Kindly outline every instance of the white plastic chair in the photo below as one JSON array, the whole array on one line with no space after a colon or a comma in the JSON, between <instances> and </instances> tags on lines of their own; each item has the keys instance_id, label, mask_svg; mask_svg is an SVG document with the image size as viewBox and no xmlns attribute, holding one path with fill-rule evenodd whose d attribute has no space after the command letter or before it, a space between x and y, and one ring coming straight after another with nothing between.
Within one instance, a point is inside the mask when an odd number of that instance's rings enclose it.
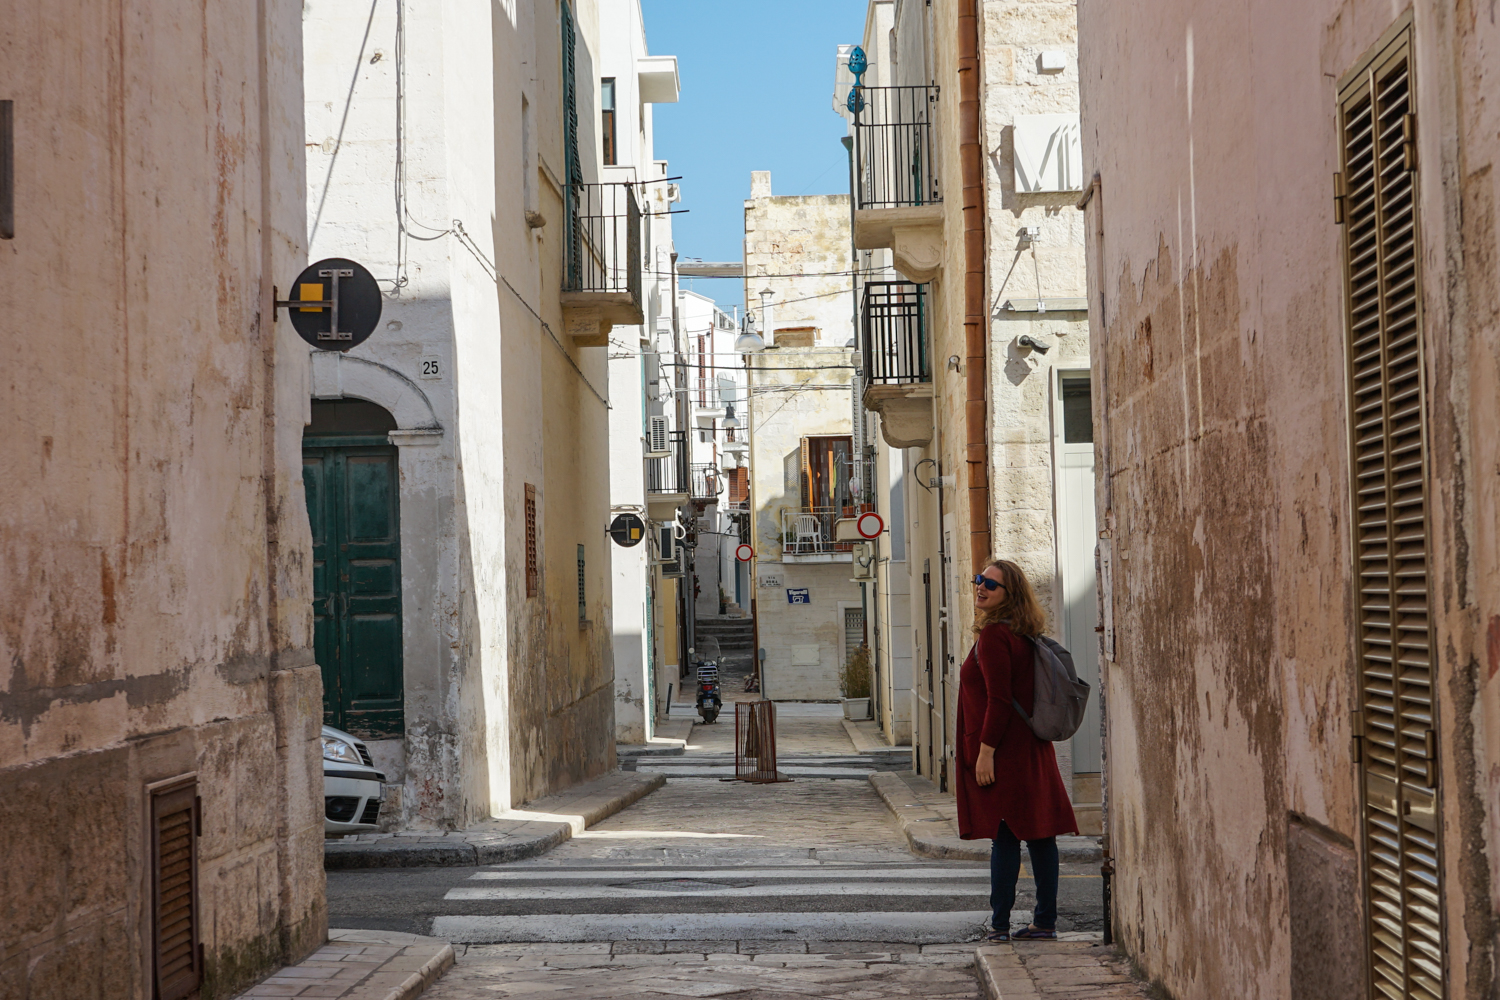
<instances>
[{"instance_id":1,"label":"white plastic chair","mask_svg":"<svg viewBox=\"0 0 1500 1000\"><path fill-rule=\"evenodd\" d=\"M821 551L823 547L823 537L818 517L812 514L803 513L795 515L794 522L794 537L799 552L814 552Z\"/></svg>"}]
</instances>

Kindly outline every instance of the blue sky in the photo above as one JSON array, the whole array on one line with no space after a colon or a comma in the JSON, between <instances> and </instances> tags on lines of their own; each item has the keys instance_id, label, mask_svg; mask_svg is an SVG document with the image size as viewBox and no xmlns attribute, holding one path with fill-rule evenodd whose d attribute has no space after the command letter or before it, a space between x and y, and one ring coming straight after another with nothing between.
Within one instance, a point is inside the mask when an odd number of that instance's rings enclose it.
<instances>
[{"instance_id":1,"label":"blue sky","mask_svg":"<svg viewBox=\"0 0 1500 1000\"><path fill-rule=\"evenodd\" d=\"M742 257L743 209L752 170L772 170L773 193L780 195L848 193L847 158L839 139L846 134L845 121L830 108L837 45L859 42L868 0L641 0L650 52L678 57L681 92L679 104L654 106L655 155L669 160L670 174L683 176L681 205L691 212L674 218L674 241L680 256L735 262ZM694 281L693 289L712 296L723 306L742 305L742 285L736 279Z\"/></svg>"}]
</instances>

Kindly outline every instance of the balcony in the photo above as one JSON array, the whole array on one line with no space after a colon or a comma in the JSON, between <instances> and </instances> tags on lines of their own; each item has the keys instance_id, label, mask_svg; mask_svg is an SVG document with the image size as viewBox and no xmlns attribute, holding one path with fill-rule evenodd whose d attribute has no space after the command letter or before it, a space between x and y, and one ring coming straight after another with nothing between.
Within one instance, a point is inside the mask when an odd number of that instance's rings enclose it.
<instances>
[{"instance_id":1,"label":"balcony","mask_svg":"<svg viewBox=\"0 0 1500 1000\"><path fill-rule=\"evenodd\" d=\"M892 249L897 269L915 282L928 282L937 276L942 264L943 209L935 152L935 119L940 87L859 87L855 97L855 188L854 243L858 249Z\"/></svg>"},{"instance_id":2,"label":"balcony","mask_svg":"<svg viewBox=\"0 0 1500 1000\"><path fill-rule=\"evenodd\" d=\"M723 491L724 479L719 469L711 464L696 464L691 467L691 487L690 498L695 501L710 502L716 501Z\"/></svg>"},{"instance_id":3,"label":"balcony","mask_svg":"<svg viewBox=\"0 0 1500 1000\"><path fill-rule=\"evenodd\" d=\"M854 517L875 510L872 502L832 506L825 506L783 510L781 516L781 543L783 560L813 562L846 562L852 559L853 541L834 541L834 525L839 519Z\"/></svg>"},{"instance_id":4,"label":"balcony","mask_svg":"<svg viewBox=\"0 0 1500 1000\"><path fill-rule=\"evenodd\" d=\"M910 282L867 282L864 287L861 303L861 347L863 374L868 385L862 399L864 407L881 414L881 436L893 447L921 447L933 438L932 383L927 330L927 286Z\"/></svg>"},{"instance_id":5,"label":"balcony","mask_svg":"<svg viewBox=\"0 0 1500 1000\"><path fill-rule=\"evenodd\" d=\"M566 331L578 346L605 346L612 326L643 323L642 286L641 210L632 183L573 183L568 188L568 225L566 229L566 264L561 296Z\"/></svg>"},{"instance_id":6,"label":"balcony","mask_svg":"<svg viewBox=\"0 0 1500 1000\"><path fill-rule=\"evenodd\" d=\"M646 459L646 487L648 516L653 520L668 521L675 519L678 507L690 500L691 474L688 459L688 445L684 431L669 432L669 455Z\"/></svg>"}]
</instances>

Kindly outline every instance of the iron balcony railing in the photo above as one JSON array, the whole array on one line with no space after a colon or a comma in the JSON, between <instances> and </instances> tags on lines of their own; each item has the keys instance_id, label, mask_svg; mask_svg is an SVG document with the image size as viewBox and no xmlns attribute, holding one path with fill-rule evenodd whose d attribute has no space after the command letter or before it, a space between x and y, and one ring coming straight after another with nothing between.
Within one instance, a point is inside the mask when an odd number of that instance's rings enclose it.
<instances>
[{"instance_id":1,"label":"iron balcony railing","mask_svg":"<svg viewBox=\"0 0 1500 1000\"><path fill-rule=\"evenodd\" d=\"M647 459L647 493L652 495L673 494L687 494L691 483L688 448L685 431L669 431L669 456Z\"/></svg>"},{"instance_id":2,"label":"iron balcony railing","mask_svg":"<svg viewBox=\"0 0 1500 1000\"><path fill-rule=\"evenodd\" d=\"M931 371L928 361L928 341L925 321L926 285L902 281L866 282L861 307L862 342L861 348L864 377L872 384L901 384L931 382Z\"/></svg>"},{"instance_id":3,"label":"iron balcony railing","mask_svg":"<svg viewBox=\"0 0 1500 1000\"><path fill-rule=\"evenodd\" d=\"M577 182L568 186L567 265L563 292L628 293L634 303L641 300L641 211L634 187L631 183L590 183Z\"/></svg>"},{"instance_id":4,"label":"iron balcony railing","mask_svg":"<svg viewBox=\"0 0 1500 1000\"><path fill-rule=\"evenodd\" d=\"M855 114L856 209L910 207L942 202L934 154L934 124L940 87L857 87L851 100Z\"/></svg>"},{"instance_id":5,"label":"iron balcony railing","mask_svg":"<svg viewBox=\"0 0 1500 1000\"><path fill-rule=\"evenodd\" d=\"M719 469L711 464L694 464L691 468L691 500L713 500L721 495L723 489L723 479Z\"/></svg>"},{"instance_id":6,"label":"iron balcony railing","mask_svg":"<svg viewBox=\"0 0 1500 1000\"><path fill-rule=\"evenodd\" d=\"M853 541L834 541L834 527L837 520L847 517L857 517L861 514L874 510L874 505L867 503L853 503L843 506L815 507L783 510L782 515L782 547L784 555L810 555L852 551Z\"/></svg>"}]
</instances>

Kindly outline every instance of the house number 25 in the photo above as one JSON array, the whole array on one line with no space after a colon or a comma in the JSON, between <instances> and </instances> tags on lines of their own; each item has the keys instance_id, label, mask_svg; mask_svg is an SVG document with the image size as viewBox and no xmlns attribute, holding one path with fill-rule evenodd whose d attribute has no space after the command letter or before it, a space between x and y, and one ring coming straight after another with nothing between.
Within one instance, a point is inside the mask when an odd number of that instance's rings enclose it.
<instances>
[{"instance_id":1,"label":"house number 25","mask_svg":"<svg viewBox=\"0 0 1500 1000\"><path fill-rule=\"evenodd\" d=\"M441 378L441 370L440 359L436 357L423 357L420 361L420 377L426 379L437 379Z\"/></svg>"}]
</instances>

